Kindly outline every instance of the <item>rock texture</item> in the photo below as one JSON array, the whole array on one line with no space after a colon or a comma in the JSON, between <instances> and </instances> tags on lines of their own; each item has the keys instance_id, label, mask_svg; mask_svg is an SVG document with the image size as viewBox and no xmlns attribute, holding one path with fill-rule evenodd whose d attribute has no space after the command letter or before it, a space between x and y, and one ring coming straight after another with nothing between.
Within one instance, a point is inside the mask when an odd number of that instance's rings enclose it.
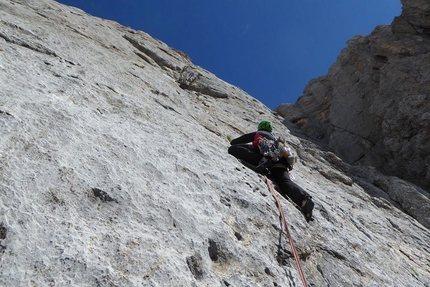
<instances>
[{"instance_id":1,"label":"rock texture","mask_svg":"<svg viewBox=\"0 0 430 287\"><path fill-rule=\"evenodd\" d=\"M341 53L326 75L309 82L302 95L294 105L284 103L275 110L288 121L295 123L310 137L325 145L348 163L374 166L385 174L399 177L412 182L429 191L430 187L430 55L430 4L426 1L402 0L402 14L394 19L390 26L377 26L369 36L357 36L348 41L348 46Z\"/></svg>"},{"instance_id":2,"label":"rock texture","mask_svg":"<svg viewBox=\"0 0 430 287\"><path fill-rule=\"evenodd\" d=\"M293 173L296 182L311 193L316 203L314 223L308 224L290 200L280 199L309 286L430 286L430 243L429 199L414 186L398 178L383 176L375 170L348 165L332 153L322 151L309 141L293 136L277 115L243 91L219 79L208 71L194 65L187 56L142 32L91 16L80 10L48 0L28 1L0 1L0 286L301 286L300 278L279 219L278 210L263 179L227 154L227 136L235 137L253 130L261 119L272 120L278 134L283 134L301 158ZM421 195L420 205L410 199ZM389 196L383 189L393 191Z\"/></svg>"}]
</instances>

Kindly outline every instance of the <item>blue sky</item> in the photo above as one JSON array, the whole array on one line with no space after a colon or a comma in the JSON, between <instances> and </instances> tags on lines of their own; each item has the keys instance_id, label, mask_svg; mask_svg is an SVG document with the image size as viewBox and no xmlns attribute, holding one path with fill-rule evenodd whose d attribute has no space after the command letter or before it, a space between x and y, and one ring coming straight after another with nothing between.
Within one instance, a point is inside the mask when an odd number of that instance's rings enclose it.
<instances>
[{"instance_id":1,"label":"blue sky","mask_svg":"<svg viewBox=\"0 0 430 287\"><path fill-rule=\"evenodd\" d=\"M188 55L194 64L198 65L213 73L220 78L240 88L272 109L283 103L294 103L302 93L307 83L312 79L326 74L349 39L356 35L368 36L377 25L389 25L395 17L401 14L401 0L266 0L181 0L58 0L58 2L79 8L92 15L116 21L137 30L141 30Z\"/></svg>"}]
</instances>

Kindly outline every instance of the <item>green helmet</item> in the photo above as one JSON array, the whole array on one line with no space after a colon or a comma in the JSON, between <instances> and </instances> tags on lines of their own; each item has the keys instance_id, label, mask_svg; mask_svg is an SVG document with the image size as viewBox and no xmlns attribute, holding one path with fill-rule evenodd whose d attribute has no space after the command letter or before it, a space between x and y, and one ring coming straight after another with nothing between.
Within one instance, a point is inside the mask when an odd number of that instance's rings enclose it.
<instances>
[{"instance_id":1,"label":"green helmet","mask_svg":"<svg viewBox=\"0 0 430 287\"><path fill-rule=\"evenodd\" d=\"M271 122L264 120L260 122L258 126L258 130L262 130L270 132L272 132L273 129L272 126Z\"/></svg>"}]
</instances>

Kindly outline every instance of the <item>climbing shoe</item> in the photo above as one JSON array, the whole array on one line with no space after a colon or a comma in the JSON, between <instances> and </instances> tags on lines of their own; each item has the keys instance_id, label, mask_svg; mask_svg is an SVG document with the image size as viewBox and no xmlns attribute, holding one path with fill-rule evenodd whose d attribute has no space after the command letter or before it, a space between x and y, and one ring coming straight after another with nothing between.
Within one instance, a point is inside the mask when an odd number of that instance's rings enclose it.
<instances>
[{"instance_id":1,"label":"climbing shoe","mask_svg":"<svg viewBox=\"0 0 430 287\"><path fill-rule=\"evenodd\" d=\"M305 217L306 221L309 222L314 220L312 216L312 212L314 207L314 204L311 198L312 197L308 197L305 204L301 207L301 211Z\"/></svg>"}]
</instances>

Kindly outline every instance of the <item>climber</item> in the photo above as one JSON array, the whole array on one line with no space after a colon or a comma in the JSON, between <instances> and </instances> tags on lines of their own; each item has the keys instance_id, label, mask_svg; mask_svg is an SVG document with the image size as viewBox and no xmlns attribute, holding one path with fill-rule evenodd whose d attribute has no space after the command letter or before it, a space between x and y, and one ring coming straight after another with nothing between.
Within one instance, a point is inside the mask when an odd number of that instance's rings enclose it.
<instances>
[{"instance_id":1,"label":"climber","mask_svg":"<svg viewBox=\"0 0 430 287\"><path fill-rule=\"evenodd\" d=\"M285 138L281 137L277 139L272 133L272 124L268 121L261 121L258 126L257 131L245 134L235 139L231 140L228 153L240 160L244 165L258 173L267 175L274 180L280 189L281 193L284 197L288 197L301 208L307 222L313 220L312 216L312 212L314 205L310 195L306 191L291 180L289 172L296 161L296 156L294 156L289 148L285 144Z\"/></svg>"}]
</instances>

